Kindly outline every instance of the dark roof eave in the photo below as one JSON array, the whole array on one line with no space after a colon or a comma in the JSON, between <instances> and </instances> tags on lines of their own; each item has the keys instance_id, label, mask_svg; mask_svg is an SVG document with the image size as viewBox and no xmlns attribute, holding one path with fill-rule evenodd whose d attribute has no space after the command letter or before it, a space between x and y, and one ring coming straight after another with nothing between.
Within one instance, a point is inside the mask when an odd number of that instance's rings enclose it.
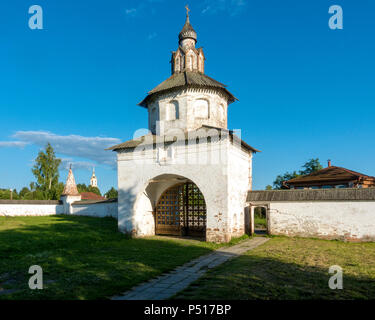
<instances>
[{"instance_id":1,"label":"dark roof eave","mask_svg":"<svg viewBox=\"0 0 375 320\"><path fill-rule=\"evenodd\" d=\"M241 145L244 148L248 151L250 151L254 153L261 152L260 150L256 149L251 146L234 134L235 133L231 130L220 128L218 128L206 125L203 125L202 127L219 129L219 130L228 132L232 139L240 139ZM140 138L143 141L139 141L138 145L134 140L130 140L111 147L104 150L110 150L114 151L130 149L137 147L140 143L144 142L144 136ZM158 143L157 140L158 136L160 138L164 136L159 136L153 135L153 144ZM127 145L125 144L130 144L131 145Z\"/></svg>"},{"instance_id":2,"label":"dark roof eave","mask_svg":"<svg viewBox=\"0 0 375 320\"><path fill-rule=\"evenodd\" d=\"M240 100L237 98L232 94L225 88L223 86L223 88L208 86L187 85L182 85L184 86L173 87L175 88L170 88L156 92L148 94L142 101L137 104L137 105L142 107L147 108L147 103L150 98L157 95L173 91L179 89L191 87L197 87L213 89L221 90L225 92L228 97L229 104Z\"/></svg>"}]
</instances>

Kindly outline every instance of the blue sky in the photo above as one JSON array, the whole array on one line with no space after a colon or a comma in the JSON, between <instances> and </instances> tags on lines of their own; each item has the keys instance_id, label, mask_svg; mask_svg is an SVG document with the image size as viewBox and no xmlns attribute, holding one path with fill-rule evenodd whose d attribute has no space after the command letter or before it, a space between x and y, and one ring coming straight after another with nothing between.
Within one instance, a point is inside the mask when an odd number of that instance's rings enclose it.
<instances>
[{"instance_id":1,"label":"blue sky","mask_svg":"<svg viewBox=\"0 0 375 320\"><path fill-rule=\"evenodd\" d=\"M31 166L40 148L50 141L65 164L73 162L77 182L89 183L91 168L95 165L101 191L107 191L112 185L117 187L117 176L113 153L102 151L105 147L130 139L136 130L147 127L147 114L145 109L137 106L148 91L170 76L170 52L178 47L177 36L184 23L186 1L147 0L133 1L43 1L7 0L2 4L0 66L0 188L19 188L33 181ZM334 164L375 176L375 81L375 41L375 5L374 1L320 0L268 0L188 1L191 11L191 22L198 34L198 46L203 46L206 57L205 73L228 85L228 89L240 100L229 107L229 128L242 130L242 138L252 146L263 151L254 156L254 189L262 189L273 181L277 174L299 169L308 159L318 157L325 166L327 158ZM43 8L44 30L31 30L28 26L28 8L36 3ZM331 5L341 5L344 13L344 30L331 30L328 26L329 15L328 9ZM61 169L61 180L65 180L68 171Z\"/></svg>"}]
</instances>

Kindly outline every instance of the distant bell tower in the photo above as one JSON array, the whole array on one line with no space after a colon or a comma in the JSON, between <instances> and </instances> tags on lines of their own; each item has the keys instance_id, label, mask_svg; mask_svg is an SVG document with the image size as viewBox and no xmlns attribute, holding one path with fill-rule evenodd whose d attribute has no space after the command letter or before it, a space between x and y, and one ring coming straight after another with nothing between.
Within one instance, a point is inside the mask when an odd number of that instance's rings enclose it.
<instances>
[{"instance_id":1,"label":"distant bell tower","mask_svg":"<svg viewBox=\"0 0 375 320\"><path fill-rule=\"evenodd\" d=\"M93 168L93 171L92 176L90 180L90 186L92 187L96 187L98 186L97 181L97 179L95 175L95 168Z\"/></svg>"}]
</instances>

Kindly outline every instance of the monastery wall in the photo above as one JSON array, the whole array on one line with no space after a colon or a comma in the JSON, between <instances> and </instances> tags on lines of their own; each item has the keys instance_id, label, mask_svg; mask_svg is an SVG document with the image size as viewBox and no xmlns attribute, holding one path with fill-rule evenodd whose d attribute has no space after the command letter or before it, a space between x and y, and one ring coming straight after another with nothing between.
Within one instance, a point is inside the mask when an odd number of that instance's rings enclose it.
<instances>
[{"instance_id":1,"label":"monastery wall","mask_svg":"<svg viewBox=\"0 0 375 320\"><path fill-rule=\"evenodd\" d=\"M61 201L57 201L21 200L0 200L0 216L43 216L59 214L64 214L64 207Z\"/></svg>"},{"instance_id":2,"label":"monastery wall","mask_svg":"<svg viewBox=\"0 0 375 320\"><path fill-rule=\"evenodd\" d=\"M353 241L375 241L375 200L373 201L321 201L299 202L271 202L269 210L269 223L270 233L276 235L298 236L305 237L313 237L327 239L337 239Z\"/></svg>"},{"instance_id":3,"label":"monastery wall","mask_svg":"<svg viewBox=\"0 0 375 320\"><path fill-rule=\"evenodd\" d=\"M331 189L256 191L252 191L248 193L247 201L250 204L252 215L255 207L264 206L267 210L268 230L269 234L278 235L309 237L327 239L335 239L351 241L375 241L375 188L368 188L364 189L358 188L344 188L342 189Z\"/></svg>"},{"instance_id":4,"label":"monastery wall","mask_svg":"<svg viewBox=\"0 0 375 320\"><path fill-rule=\"evenodd\" d=\"M77 215L97 217L112 217L117 219L118 213L118 205L117 201L109 201L89 203L82 201L80 202L76 202L72 204L73 211L72 215Z\"/></svg>"},{"instance_id":5,"label":"monastery wall","mask_svg":"<svg viewBox=\"0 0 375 320\"><path fill-rule=\"evenodd\" d=\"M0 200L0 216L6 216L10 217L21 216L44 216L65 214L72 215L80 215L96 217L103 217L108 216L117 218L117 201L89 202L75 202L72 204L67 204L62 201L38 200Z\"/></svg>"}]
</instances>

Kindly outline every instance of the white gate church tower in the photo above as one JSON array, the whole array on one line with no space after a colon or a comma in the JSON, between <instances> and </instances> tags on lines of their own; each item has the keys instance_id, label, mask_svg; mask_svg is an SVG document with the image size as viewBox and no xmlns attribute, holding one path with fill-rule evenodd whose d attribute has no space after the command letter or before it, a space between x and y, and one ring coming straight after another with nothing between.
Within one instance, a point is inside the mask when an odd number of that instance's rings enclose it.
<instances>
[{"instance_id":1,"label":"white gate church tower","mask_svg":"<svg viewBox=\"0 0 375 320\"><path fill-rule=\"evenodd\" d=\"M204 74L205 57L202 48L196 48L197 34L190 23L188 11L186 21L179 35L179 47L171 54L172 76L150 91L140 105L148 110L148 118L149 134L123 143L109 149L117 152L119 197L118 202L118 225L120 231L138 237L160 234L201 237L213 242L227 242L233 237L242 236L245 231L245 220L244 211L247 193L252 187L252 156L257 150L247 144L231 131L227 129L227 115L228 105L237 100L226 88L226 86Z\"/></svg>"}]
</instances>

